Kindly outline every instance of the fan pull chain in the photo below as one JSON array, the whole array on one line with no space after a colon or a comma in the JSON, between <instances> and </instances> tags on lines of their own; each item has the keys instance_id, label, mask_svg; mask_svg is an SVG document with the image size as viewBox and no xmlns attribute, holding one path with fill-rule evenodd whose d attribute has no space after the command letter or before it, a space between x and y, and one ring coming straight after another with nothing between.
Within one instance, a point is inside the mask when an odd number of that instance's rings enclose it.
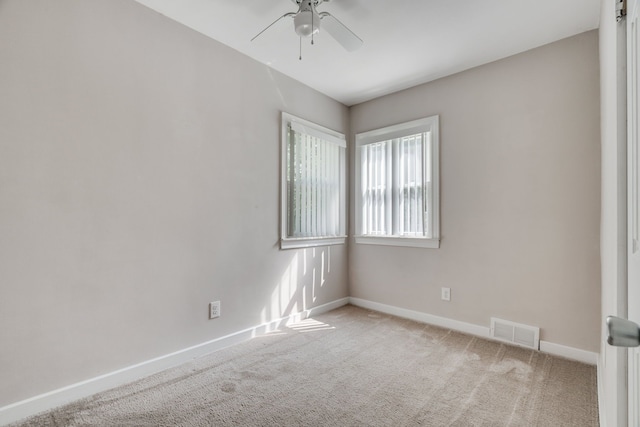
<instances>
[{"instance_id":1,"label":"fan pull chain","mask_svg":"<svg viewBox=\"0 0 640 427\"><path fill-rule=\"evenodd\" d=\"M313 7L311 8L312 12L311 17L312 18L312 22L311 41L311 45L314 45L314 23L315 11Z\"/></svg>"},{"instance_id":2,"label":"fan pull chain","mask_svg":"<svg viewBox=\"0 0 640 427\"><path fill-rule=\"evenodd\" d=\"M302 37L300 37L299 40L300 40L299 51L299 59L301 62L302 58Z\"/></svg>"}]
</instances>

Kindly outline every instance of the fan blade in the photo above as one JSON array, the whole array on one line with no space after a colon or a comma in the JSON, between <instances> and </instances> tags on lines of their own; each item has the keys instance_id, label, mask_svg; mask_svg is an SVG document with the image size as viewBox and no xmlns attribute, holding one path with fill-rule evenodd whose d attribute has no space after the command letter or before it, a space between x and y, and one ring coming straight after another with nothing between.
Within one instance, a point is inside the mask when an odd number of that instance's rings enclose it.
<instances>
[{"instance_id":1,"label":"fan blade","mask_svg":"<svg viewBox=\"0 0 640 427\"><path fill-rule=\"evenodd\" d=\"M297 14L292 12L291 13L287 13L277 19L272 23L255 36L250 40L251 42L261 35L263 33L266 31L279 21L284 18L288 16L294 16Z\"/></svg>"},{"instance_id":2,"label":"fan blade","mask_svg":"<svg viewBox=\"0 0 640 427\"><path fill-rule=\"evenodd\" d=\"M326 30L332 37L348 51L354 51L361 47L364 41L352 32L352 31L336 18L328 12L322 12L320 15L322 19L322 24L321 28Z\"/></svg>"}]
</instances>

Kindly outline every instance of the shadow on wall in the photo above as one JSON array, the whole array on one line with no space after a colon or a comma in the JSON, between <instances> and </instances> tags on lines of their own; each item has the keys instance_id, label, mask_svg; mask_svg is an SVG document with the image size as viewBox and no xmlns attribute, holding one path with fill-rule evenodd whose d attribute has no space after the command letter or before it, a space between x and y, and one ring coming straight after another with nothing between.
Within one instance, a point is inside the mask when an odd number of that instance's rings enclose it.
<instances>
[{"instance_id":1,"label":"shadow on wall","mask_svg":"<svg viewBox=\"0 0 640 427\"><path fill-rule=\"evenodd\" d=\"M274 289L269 304L262 309L260 317L262 324L274 319L281 318L304 311L314 306L319 292L324 286L331 271L331 247L318 247L298 250L291 260Z\"/></svg>"}]
</instances>

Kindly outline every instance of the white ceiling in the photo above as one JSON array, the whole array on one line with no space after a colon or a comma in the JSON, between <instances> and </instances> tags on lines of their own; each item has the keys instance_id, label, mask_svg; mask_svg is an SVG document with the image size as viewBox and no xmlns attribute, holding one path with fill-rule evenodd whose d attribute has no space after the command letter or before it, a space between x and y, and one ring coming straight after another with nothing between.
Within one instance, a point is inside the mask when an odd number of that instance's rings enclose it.
<instances>
[{"instance_id":1,"label":"white ceiling","mask_svg":"<svg viewBox=\"0 0 640 427\"><path fill-rule=\"evenodd\" d=\"M359 50L349 53L326 33L319 33L313 46L304 38L302 61L298 60L299 39L294 31L292 18L284 18L252 43L250 39L283 14L297 11L295 4L289 0L135 0L187 26L237 50L349 106L374 98L490 62L599 27L600 0L334 0L320 5L317 10L330 12L365 41Z\"/></svg>"}]
</instances>

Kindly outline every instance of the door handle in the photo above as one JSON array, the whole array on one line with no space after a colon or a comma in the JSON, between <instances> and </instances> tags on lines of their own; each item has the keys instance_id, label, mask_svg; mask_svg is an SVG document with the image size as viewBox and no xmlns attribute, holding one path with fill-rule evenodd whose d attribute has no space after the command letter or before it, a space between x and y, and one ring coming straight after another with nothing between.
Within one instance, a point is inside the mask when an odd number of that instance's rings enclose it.
<instances>
[{"instance_id":1,"label":"door handle","mask_svg":"<svg viewBox=\"0 0 640 427\"><path fill-rule=\"evenodd\" d=\"M608 331L607 343L613 346L626 347L635 347L640 346L640 327L634 322L614 316L608 316L606 320Z\"/></svg>"}]
</instances>

